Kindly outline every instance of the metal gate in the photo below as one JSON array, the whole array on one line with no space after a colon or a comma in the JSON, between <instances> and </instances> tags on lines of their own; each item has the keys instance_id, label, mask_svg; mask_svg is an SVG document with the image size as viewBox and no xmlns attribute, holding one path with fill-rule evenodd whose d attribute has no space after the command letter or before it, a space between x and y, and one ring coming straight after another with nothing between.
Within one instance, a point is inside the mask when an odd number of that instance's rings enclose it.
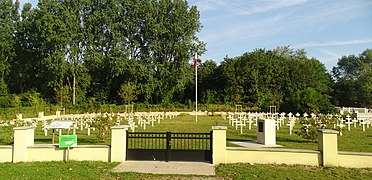
<instances>
[{"instance_id":1,"label":"metal gate","mask_svg":"<svg viewBox=\"0 0 372 180\"><path fill-rule=\"evenodd\" d=\"M127 160L146 160L169 161L187 161L208 162L212 162L212 131L209 133L174 133L168 132L164 133L154 132L127 132Z\"/></svg>"}]
</instances>

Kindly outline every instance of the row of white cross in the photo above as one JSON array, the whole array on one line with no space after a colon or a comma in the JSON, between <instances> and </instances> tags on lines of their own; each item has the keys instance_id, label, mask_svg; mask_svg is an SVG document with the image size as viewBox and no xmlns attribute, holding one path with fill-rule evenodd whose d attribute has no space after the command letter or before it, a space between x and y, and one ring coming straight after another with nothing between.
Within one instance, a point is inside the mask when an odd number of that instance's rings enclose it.
<instances>
[{"instance_id":1,"label":"row of white cross","mask_svg":"<svg viewBox=\"0 0 372 180\"><path fill-rule=\"evenodd\" d=\"M243 127L247 125L248 123L249 129L252 129L252 125L257 126L257 120L260 119L275 119L276 121L276 126L277 130L286 123L284 122L285 118L285 113L277 114L279 113L260 113L254 112L256 113L247 112L249 113L243 112L222 112L221 115L222 115L223 119L228 120L230 125L235 126L235 129L239 129L237 128L240 127L240 133L243 134ZM288 120L289 119L287 126L290 126L290 134L292 134L292 129L296 121L296 118L291 112L288 116Z\"/></svg>"},{"instance_id":2,"label":"row of white cross","mask_svg":"<svg viewBox=\"0 0 372 180\"><path fill-rule=\"evenodd\" d=\"M164 118L172 119L180 115L180 112L150 112L120 113L95 113L75 114L61 115L60 111L56 111L56 115L47 117L43 112L39 112L37 118L22 118L22 114L17 114L15 119L8 121L0 121L0 126L6 126L13 125L17 127L20 126L32 126L37 127L39 122L41 122L41 127L44 132L44 135L47 136L50 129L49 126L52 121L57 120L73 120L73 125L68 130L69 132L72 128L73 134L75 136L77 130L83 131L85 128L87 131L87 135L90 136L91 130L95 131L95 127L91 125L97 118L102 117L107 117L112 119L116 117L116 125L123 125L128 124L131 131L135 133L135 128L140 126L145 130L147 125L151 124L152 128L155 123L160 124L161 120L166 119ZM60 136L62 133L62 129L57 129ZM109 128L108 126L104 128L107 130ZM136 124L135 118L138 122Z\"/></svg>"},{"instance_id":3,"label":"row of white cross","mask_svg":"<svg viewBox=\"0 0 372 180\"><path fill-rule=\"evenodd\" d=\"M272 119L276 121L276 129L279 130L279 128L285 124L285 120L287 120L286 126L289 126L289 134L292 135L293 127L295 126L296 122L301 115L298 113L295 114L291 113L285 114L287 113L274 113L242 112L221 112L223 119L228 120L229 124L237 129L240 128L240 133L243 134L243 128L248 124L250 130L252 127L252 125L257 126L257 119ZM362 126L362 130L364 131L371 125L372 121L372 117L368 118L357 118L359 119L352 118L348 115L344 118L339 115L335 115L329 114L325 117L332 119L333 117L337 119L337 122L334 124L334 128L339 127L341 129L340 133L342 136L342 128L348 125L348 132L349 130L352 123L356 129L357 125ZM316 114L312 113L309 116L306 112L302 116L306 122L308 119L308 117L314 119L316 123L322 123L317 119L319 119ZM306 129L310 127L310 124L305 123L301 125L307 128Z\"/></svg>"}]
</instances>

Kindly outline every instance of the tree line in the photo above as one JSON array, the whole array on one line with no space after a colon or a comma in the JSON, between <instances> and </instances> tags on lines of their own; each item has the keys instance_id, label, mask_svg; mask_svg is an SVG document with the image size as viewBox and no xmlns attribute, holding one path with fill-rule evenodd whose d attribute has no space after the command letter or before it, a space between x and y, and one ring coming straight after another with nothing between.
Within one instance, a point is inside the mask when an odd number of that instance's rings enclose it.
<instances>
[{"instance_id":1,"label":"tree line","mask_svg":"<svg viewBox=\"0 0 372 180\"><path fill-rule=\"evenodd\" d=\"M203 54L205 50L205 43L199 40L196 34L201 31L200 15L196 6L191 6L184 0L139 0L135 1L113 0L109 1L87 0L39 0L37 7L33 8L28 2L20 9L19 1L0 0L0 107L30 106L45 103L58 104L64 106L87 103L123 103L170 104L174 103L189 104L195 100L194 70L191 61L194 53ZM372 85L371 63L372 51L368 49L358 56L353 55L341 57L336 67L329 73L317 59L307 57L304 49L294 50L287 46L271 50L257 49L234 58L225 58L219 65L213 60L199 61L198 72L199 102L211 104L240 104L265 110L274 105L283 111L316 112L331 112L334 106L360 106L371 107Z\"/></svg>"}]
</instances>

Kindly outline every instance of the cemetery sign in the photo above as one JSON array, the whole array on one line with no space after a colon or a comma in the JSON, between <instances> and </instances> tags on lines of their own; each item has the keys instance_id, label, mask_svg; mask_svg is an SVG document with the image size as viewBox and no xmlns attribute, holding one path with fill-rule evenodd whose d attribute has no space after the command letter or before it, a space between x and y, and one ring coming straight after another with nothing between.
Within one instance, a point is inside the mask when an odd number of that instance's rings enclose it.
<instances>
[{"instance_id":1,"label":"cemetery sign","mask_svg":"<svg viewBox=\"0 0 372 180\"><path fill-rule=\"evenodd\" d=\"M77 135L62 135L60 138L59 144L59 148L64 148L77 147Z\"/></svg>"},{"instance_id":2,"label":"cemetery sign","mask_svg":"<svg viewBox=\"0 0 372 180\"><path fill-rule=\"evenodd\" d=\"M72 120L54 120L54 122L53 120L49 126L49 129L68 129L73 125L74 121Z\"/></svg>"}]
</instances>

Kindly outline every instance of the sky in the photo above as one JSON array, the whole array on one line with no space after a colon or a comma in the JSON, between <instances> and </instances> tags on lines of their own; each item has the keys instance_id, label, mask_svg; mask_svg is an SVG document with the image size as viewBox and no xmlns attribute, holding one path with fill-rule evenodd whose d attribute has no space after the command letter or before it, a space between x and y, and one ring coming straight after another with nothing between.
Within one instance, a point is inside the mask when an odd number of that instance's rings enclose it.
<instances>
[{"instance_id":1,"label":"sky","mask_svg":"<svg viewBox=\"0 0 372 180\"><path fill-rule=\"evenodd\" d=\"M189 4L197 6L200 13L200 19L203 27L198 36L201 40L207 43L207 52L200 57L203 59L212 59L217 62L221 62L225 56L232 57L239 56L246 52L251 52L258 48L272 49L281 46L289 46L294 49L299 49L304 48L309 58L314 57L324 64L328 70L337 65L338 58L351 54L358 55L368 48L372 48L372 0L188 0Z\"/></svg>"},{"instance_id":2,"label":"sky","mask_svg":"<svg viewBox=\"0 0 372 180\"><path fill-rule=\"evenodd\" d=\"M230 58L242 55L246 52L251 52L259 48L271 49L281 46L289 46L294 49L305 49L309 58L316 58L325 65L328 70L337 65L338 59L344 55L358 55L368 48L372 49L372 0L188 0L189 6L196 6L200 13L200 20L203 27L197 35L199 39L206 43L207 52L200 56L200 60L213 60L219 63L227 56ZM31 2L35 8L37 0L21 0L21 3L27 2Z\"/></svg>"}]
</instances>

